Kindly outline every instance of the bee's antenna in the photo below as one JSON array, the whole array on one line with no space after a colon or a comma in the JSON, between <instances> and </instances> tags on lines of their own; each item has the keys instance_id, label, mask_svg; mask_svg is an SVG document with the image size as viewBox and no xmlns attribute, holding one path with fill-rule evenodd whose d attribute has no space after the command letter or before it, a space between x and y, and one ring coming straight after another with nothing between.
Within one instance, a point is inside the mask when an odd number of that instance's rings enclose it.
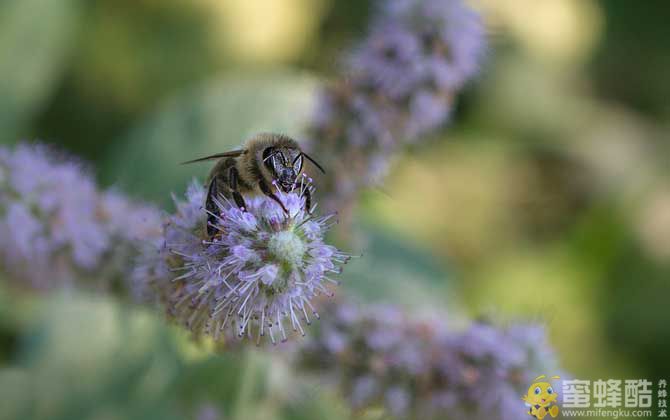
<instances>
[{"instance_id":1,"label":"bee's antenna","mask_svg":"<svg viewBox=\"0 0 670 420\"><path fill-rule=\"evenodd\" d=\"M318 163L306 153L302 152L303 157L304 156L318 168L321 172L325 174L325 171L322 166Z\"/></svg>"}]
</instances>

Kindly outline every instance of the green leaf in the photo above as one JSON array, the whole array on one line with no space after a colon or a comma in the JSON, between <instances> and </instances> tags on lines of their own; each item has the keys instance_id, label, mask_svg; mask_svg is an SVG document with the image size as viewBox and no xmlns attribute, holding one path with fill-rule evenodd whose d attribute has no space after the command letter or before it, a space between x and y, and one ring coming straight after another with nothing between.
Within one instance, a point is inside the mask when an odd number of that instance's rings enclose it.
<instances>
[{"instance_id":1,"label":"green leaf","mask_svg":"<svg viewBox=\"0 0 670 420\"><path fill-rule=\"evenodd\" d=\"M42 0L7 0L0 3L0 80L0 129L6 140L15 141L15 137L48 97L61 76L69 54L79 21L79 3L73 0L52 1Z\"/></svg>"},{"instance_id":2,"label":"green leaf","mask_svg":"<svg viewBox=\"0 0 670 420\"><path fill-rule=\"evenodd\" d=\"M249 135L259 132L281 132L297 137L313 107L315 80L307 76L283 71L262 74L229 76L222 80L211 82L174 98L123 139L122 144L108 159L105 165L105 181L116 184L132 193L141 195L147 199L167 201L171 192L182 192L189 181L196 176L203 181L212 164L179 165L184 161L210 154L238 148Z\"/></svg>"}]
</instances>

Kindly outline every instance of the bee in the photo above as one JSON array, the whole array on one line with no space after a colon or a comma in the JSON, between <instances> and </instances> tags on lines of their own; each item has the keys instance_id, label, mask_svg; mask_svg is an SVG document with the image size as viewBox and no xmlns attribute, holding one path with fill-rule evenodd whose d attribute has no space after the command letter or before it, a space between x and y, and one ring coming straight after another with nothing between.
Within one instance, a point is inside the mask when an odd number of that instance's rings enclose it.
<instances>
[{"instance_id":1,"label":"bee","mask_svg":"<svg viewBox=\"0 0 670 420\"><path fill-rule=\"evenodd\" d=\"M213 160L219 160L210 173L207 182L207 193L205 205L208 214L207 233L211 237L217 233L217 229L214 224L217 211L216 199L219 195L233 200L238 207L244 210L246 206L243 195L264 194L279 204L285 213L289 213L281 201L272 190L272 185L276 185L282 192L289 193L297 186L296 180L302 171L304 157L318 168L321 172L325 173L324 169L312 158L302 151L298 143L293 139L285 135L269 133L260 133L247 140L242 149L212 155L185 162L184 164ZM306 212L311 212L311 192L306 188L304 192Z\"/></svg>"}]
</instances>

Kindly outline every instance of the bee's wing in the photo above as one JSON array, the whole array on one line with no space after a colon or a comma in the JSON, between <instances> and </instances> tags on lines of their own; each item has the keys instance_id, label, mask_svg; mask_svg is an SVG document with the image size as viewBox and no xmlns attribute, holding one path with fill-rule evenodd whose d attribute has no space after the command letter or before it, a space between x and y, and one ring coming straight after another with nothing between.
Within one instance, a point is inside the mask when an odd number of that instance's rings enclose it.
<instances>
[{"instance_id":1,"label":"bee's wing","mask_svg":"<svg viewBox=\"0 0 670 420\"><path fill-rule=\"evenodd\" d=\"M236 157L241 155L247 152L243 149L238 149L240 150L235 150L227 152L221 153L216 154L200 158L180 163L183 164L188 164L200 162L210 160L218 159L226 157Z\"/></svg>"}]
</instances>

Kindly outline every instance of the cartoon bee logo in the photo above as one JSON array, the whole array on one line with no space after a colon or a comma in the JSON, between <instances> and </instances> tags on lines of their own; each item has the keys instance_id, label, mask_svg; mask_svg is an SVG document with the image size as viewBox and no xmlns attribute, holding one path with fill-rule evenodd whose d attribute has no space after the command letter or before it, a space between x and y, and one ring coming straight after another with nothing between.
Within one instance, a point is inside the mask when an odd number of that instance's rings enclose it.
<instances>
[{"instance_id":1,"label":"cartoon bee logo","mask_svg":"<svg viewBox=\"0 0 670 420\"><path fill-rule=\"evenodd\" d=\"M538 382L538 381L547 377L545 375L541 375L534 380L527 393L522 399L527 407L530 407L528 411L529 415L539 420L541 420L549 415L553 418L557 417L560 408L556 405L558 394L549 382ZM558 376L553 376L550 380L559 379L561 378Z\"/></svg>"}]
</instances>

